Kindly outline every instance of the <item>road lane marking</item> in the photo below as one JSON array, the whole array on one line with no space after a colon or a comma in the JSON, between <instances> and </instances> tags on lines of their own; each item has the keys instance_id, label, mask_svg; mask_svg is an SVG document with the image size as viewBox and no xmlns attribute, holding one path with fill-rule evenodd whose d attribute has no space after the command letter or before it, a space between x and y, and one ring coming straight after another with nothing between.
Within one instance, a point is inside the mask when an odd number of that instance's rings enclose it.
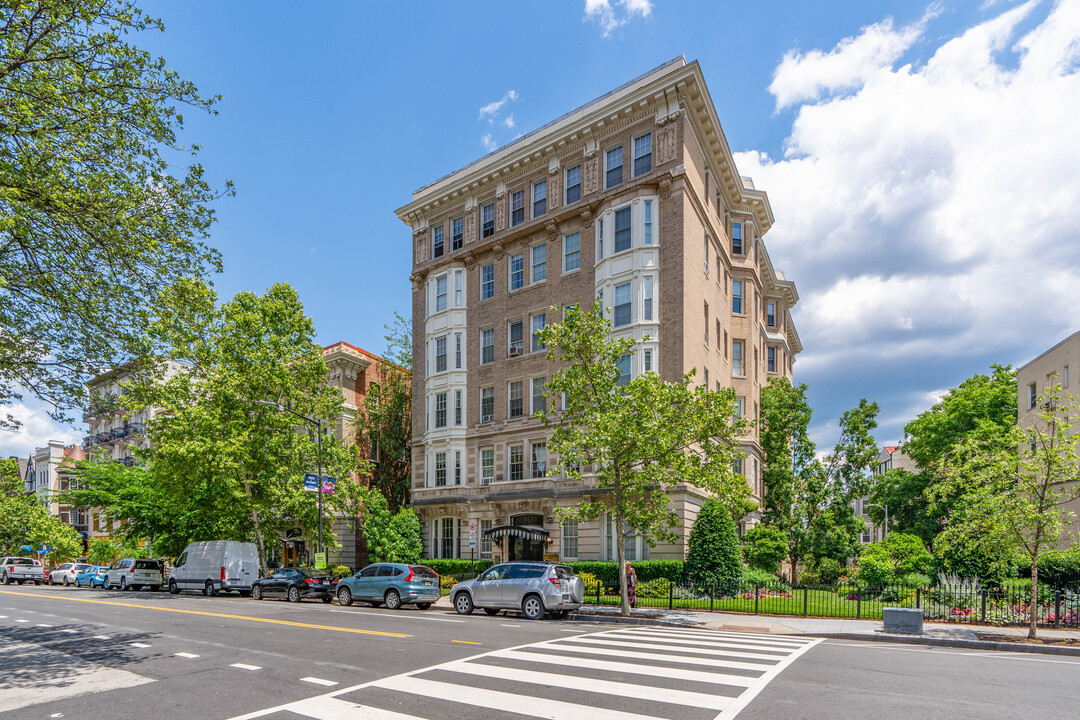
<instances>
[{"instance_id":1,"label":"road lane marking","mask_svg":"<svg viewBox=\"0 0 1080 720\"><path fill-rule=\"evenodd\" d=\"M712 648L705 648L685 646L677 646L668 644L639 641L635 638L621 637L593 639L587 638L576 638L567 640L593 645L613 645L620 647L668 651L672 652L691 653L698 655L731 657L761 660L778 660L786 656L781 654L769 654L725 649L729 647L741 647L740 645L719 643Z\"/></svg>"},{"instance_id":2,"label":"road lane marking","mask_svg":"<svg viewBox=\"0 0 1080 720\"><path fill-rule=\"evenodd\" d=\"M39 598L45 598L132 608L221 618L264 623L303 628L396 638L408 638L414 635L408 634L305 623L249 616L153 606L141 604L47 595L0 590L1 593ZM17 622L26 622L24 619Z\"/></svg>"},{"instance_id":3,"label":"road lane marking","mask_svg":"<svg viewBox=\"0 0 1080 720\"><path fill-rule=\"evenodd\" d=\"M556 643L539 643L532 646L538 648L559 650L589 655L594 655L660 662L677 662L687 664L757 671L766 671L772 669L774 665L708 658L681 656L675 656L668 654L621 650L569 644L579 638L569 638L564 641L560 640Z\"/></svg>"},{"instance_id":4,"label":"road lane marking","mask_svg":"<svg viewBox=\"0 0 1080 720\"><path fill-rule=\"evenodd\" d=\"M480 642L471 641L457 640L451 640L451 642L455 643L475 645L482 645L482 643Z\"/></svg>"},{"instance_id":5,"label":"road lane marking","mask_svg":"<svg viewBox=\"0 0 1080 720\"><path fill-rule=\"evenodd\" d=\"M26 623L29 621L25 619L16 619L16 622L19 623Z\"/></svg>"},{"instance_id":6,"label":"road lane marking","mask_svg":"<svg viewBox=\"0 0 1080 720\"><path fill-rule=\"evenodd\" d=\"M0 615L0 619L5 619L9 616L5 615Z\"/></svg>"},{"instance_id":7,"label":"road lane marking","mask_svg":"<svg viewBox=\"0 0 1080 720\"><path fill-rule=\"evenodd\" d=\"M793 652L758 678L757 683L738 697L732 705L726 708L715 720L732 720L781 672L788 666L812 648L821 643L823 639L817 639Z\"/></svg>"},{"instance_id":8,"label":"road lane marking","mask_svg":"<svg viewBox=\"0 0 1080 720\"><path fill-rule=\"evenodd\" d=\"M734 675L704 671L689 670L664 666L601 660L528 652L517 650L507 650L491 653L490 657L520 660L534 663L555 665L561 668L569 666L613 672L619 672L703 683L749 687L757 680L753 676Z\"/></svg>"},{"instance_id":9,"label":"road lane marking","mask_svg":"<svg viewBox=\"0 0 1080 720\"><path fill-rule=\"evenodd\" d=\"M510 624L503 624L500 626L504 627L513 628L518 628L522 627L522 625Z\"/></svg>"},{"instance_id":10,"label":"road lane marking","mask_svg":"<svg viewBox=\"0 0 1080 720\"><path fill-rule=\"evenodd\" d=\"M362 615L386 618L388 614L373 612L358 610L352 610L340 608L330 608L329 611L333 612ZM464 623L467 621L456 619L431 617L427 616L421 616L413 614L407 617L411 620L417 620L443 622L454 623Z\"/></svg>"},{"instance_id":11,"label":"road lane marking","mask_svg":"<svg viewBox=\"0 0 1080 720\"><path fill-rule=\"evenodd\" d=\"M59 631L61 632L71 634L77 633L79 631L72 629L63 629Z\"/></svg>"},{"instance_id":12,"label":"road lane marking","mask_svg":"<svg viewBox=\"0 0 1080 720\"><path fill-rule=\"evenodd\" d=\"M877 643L869 641L857 642L845 642L827 641L828 645L835 646L854 647L875 650L886 650L949 655L956 656L986 658L1057 664L1075 664L1080 665L1080 658L1075 660L1053 659L1022 656L1013 651L968 652L943 647L933 648L927 648L889 643Z\"/></svg>"},{"instance_id":13,"label":"road lane marking","mask_svg":"<svg viewBox=\"0 0 1080 720\"><path fill-rule=\"evenodd\" d=\"M252 671L262 669L261 666L256 666L247 664L239 663L235 663L230 665L230 667Z\"/></svg>"},{"instance_id":14,"label":"road lane marking","mask_svg":"<svg viewBox=\"0 0 1080 720\"><path fill-rule=\"evenodd\" d=\"M315 677L305 677L300 679L301 681L329 687L339 684L337 683L339 682Z\"/></svg>"},{"instance_id":15,"label":"road lane marking","mask_svg":"<svg viewBox=\"0 0 1080 720\"><path fill-rule=\"evenodd\" d=\"M54 627L53 626L53 625L45 623L39 623L35 625L35 627L48 628Z\"/></svg>"},{"instance_id":16,"label":"road lane marking","mask_svg":"<svg viewBox=\"0 0 1080 720\"><path fill-rule=\"evenodd\" d=\"M152 647L150 646L152 645L148 644L139 642L132 642L134 643L130 643L130 646L138 648L143 648L143 649Z\"/></svg>"},{"instance_id":17,"label":"road lane marking","mask_svg":"<svg viewBox=\"0 0 1080 720\"><path fill-rule=\"evenodd\" d=\"M110 636L100 635L96 635L98 636L93 636L93 638L91 639L107 640L111 639Z\"/></svg>"},{"instance_id":18,"label":"road lane marking","mask_svg":"<svg viewBox=\"0 0 1080 720\"><path fill-rule=\"evenodd\" d=\"M201 655L185 652L178 652L173 654L176 655L174 656L190 659L198 658Z\"/></svg>"}]
</instances>

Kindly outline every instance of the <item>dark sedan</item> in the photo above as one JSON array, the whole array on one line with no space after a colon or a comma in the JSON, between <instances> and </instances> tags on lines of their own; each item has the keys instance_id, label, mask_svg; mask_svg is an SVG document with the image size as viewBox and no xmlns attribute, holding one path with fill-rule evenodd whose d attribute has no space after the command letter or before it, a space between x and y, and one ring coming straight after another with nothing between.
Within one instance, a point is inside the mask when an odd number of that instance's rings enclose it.
<instances>
[{"instance_id":1,"label":"dark sedan","mask_svg":"<svg viewBox=\"0 0 1080 720\"><path fill-rule=\"evenodd\" d=\"M332 577L326 572L308 568L286 568L275 571L265 578L260 578L253 583L250 596L257 601L266 598L286 599L295 603L305 599L319 599L325 603L330 603L334 596L334 587Z\"/></svg>"}]
</instances>

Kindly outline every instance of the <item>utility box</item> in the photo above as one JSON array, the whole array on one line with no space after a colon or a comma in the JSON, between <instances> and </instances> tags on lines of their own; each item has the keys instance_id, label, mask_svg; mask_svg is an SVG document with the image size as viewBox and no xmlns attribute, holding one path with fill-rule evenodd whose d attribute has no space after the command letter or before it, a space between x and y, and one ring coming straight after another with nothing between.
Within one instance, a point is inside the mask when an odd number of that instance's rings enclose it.
<instances>
[{"instance_id":1,"label":"utility box","mask_svg":"<svg viewBox=\"0 0 1080 720\"><path fill-rule=\"evenodd\" d=\"M884 633L922 635L923 629L924 614L922 609L896 608L883 608L883 629Z\"/></svg>"}]
</instances>

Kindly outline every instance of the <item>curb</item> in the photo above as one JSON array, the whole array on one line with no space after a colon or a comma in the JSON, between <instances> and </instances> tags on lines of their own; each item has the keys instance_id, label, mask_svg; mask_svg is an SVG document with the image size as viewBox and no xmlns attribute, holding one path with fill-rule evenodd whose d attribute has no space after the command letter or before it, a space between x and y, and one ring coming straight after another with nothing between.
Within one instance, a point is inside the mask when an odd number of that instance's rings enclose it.
<instances>
[{"instance_id":1,"label":"curb","mask_svg":"<svg viewBox=\"0 0 1080 720\"><path fill-rule=\"evenodd\" d=\"M911 635L847 633L834 633L806 632L804 636L833 639L901 644L909 644L1018 653L1033 653L1080 657L1080 646L1061 646L988 641Z\"/></svg>"}]
</instances>

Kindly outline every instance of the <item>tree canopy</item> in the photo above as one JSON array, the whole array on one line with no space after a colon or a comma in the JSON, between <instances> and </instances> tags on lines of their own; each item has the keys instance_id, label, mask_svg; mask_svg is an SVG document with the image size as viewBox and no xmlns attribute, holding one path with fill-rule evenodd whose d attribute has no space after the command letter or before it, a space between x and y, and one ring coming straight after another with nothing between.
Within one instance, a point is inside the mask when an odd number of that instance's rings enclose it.
<instances>
[{"instance_id":1,"label":"tree canopy","mask_svg":"<svg viewBox=\"0 0 1080 720\"><path fill-rule=\"evenodd\" d=\"M204 243L215 216L209 203L232 188L212 189L195 157L200 147L180 144L177 136L183 125L182 107L212 114L218 98L202 96L193 84L130 42L140 32L163 29L161 22L142 13L130 0L37 0L0 6L0 405L9 405L27 392L53 406L53 419L67 419L65 410L79 405L86 377L145 353L148 323L162 291L180 278L205 277L221 269L220 255ZM18 425L18 418L3 414L0 427Z\"/></svg>"},{"instance_id":2,"label":"tree canopy","mask_svg":"<svg viewBox=\"0 0 1080 720\"><path fill-rule=\"evenodd\" d=\"M39 503L36 495L26 493L23 481L19 476L17 458L0 459L0 556L25 554L24 546L29 546L36 552L44 548L52 548L52 556L62 559L74 558L82 553L82 538L77 531L58 517L52 516L47 507Z\"/></svg>"}]
</instances>

